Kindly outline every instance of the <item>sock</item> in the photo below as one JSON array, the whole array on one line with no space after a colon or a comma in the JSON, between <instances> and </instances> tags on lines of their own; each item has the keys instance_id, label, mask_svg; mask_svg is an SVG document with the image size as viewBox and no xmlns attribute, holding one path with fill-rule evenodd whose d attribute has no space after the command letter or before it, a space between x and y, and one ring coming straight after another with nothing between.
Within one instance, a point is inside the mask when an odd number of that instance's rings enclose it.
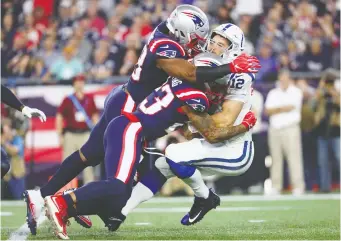
<instances>
[{"instance_id":1,"label":"sock","mask_svg":"<svg viewBox=\"0 0 341 241\"><path fill-rule=\"evenodd\" d=\"M209 189L204 182L202 177L200 171L196 169L192 176L191 176L188 178L182 179L183 181L191 187L194 192L195 196L207 199L209 195Z\"/></svg>"},{"instance_id":2,"label":"sock","mask_svg":"<svg viewBox=\"0 0 341 241\"><path fill-rule=\"evenodd\" d=\"M136 184L132 191L131 195L126 204L123 208L121 212L122 214L126 216L141 203L150 199L154 196L154 194L150 189L140 182Z\"/></svg>"},{"instance_id":3,"label":"sock","mask_svg":"<svg viewBox=\"0 0 341 241\"><path fill-rule=\"evenodd\" d=\"M167 178L174 176L171 172L167 163L165 157L159 157L156 161L154 166L151 170L147 171L141 179L141 181L136 184L132 191L131 195L126 204L122 209L121 213L126 216L141 203L146 201L152 198L162 187L167 180Z\"/></svg>"},{"instance_id":4,"label":"sock","mask_svg":"<svg viewBox=\"0 0 341 241\"><path fill-rule=\"evenodd\" d=\"M50 195L54 195L57 191L63 187L79 174L87 166L81 159L79 153L79 151L76 151L68 157L62 162L61 166L58 170L49 181L46 185L41 188L41 194L43 198Z\"/></svg>"}]
</instances>

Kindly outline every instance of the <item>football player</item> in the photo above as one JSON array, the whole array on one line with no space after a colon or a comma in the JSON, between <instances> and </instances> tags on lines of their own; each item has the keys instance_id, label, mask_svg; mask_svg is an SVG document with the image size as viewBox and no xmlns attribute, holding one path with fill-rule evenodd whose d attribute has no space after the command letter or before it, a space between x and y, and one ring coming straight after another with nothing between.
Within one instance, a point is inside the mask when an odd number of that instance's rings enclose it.
<instances>
[{"instance_id":1,"label":"football player","mask_svg":"<svg viewBox=\"0 0 341 241\"><path fill-rule=\"evenodd\" d=\"M142 101L135 112L122 112L122 115L114 119L109 123L104 136L104 140L106 175L107 180L103 181L92 182L66 195L55 195L45 197L45 202L47 209L47 215L55 228L55 232L59 238L68 239L66 228L67 219L78 215L91 214L99 214L111 231L112 229L112 222L116 223L112 215L118 212L123 207L130 195L134 175L136 171L136 167L141 157L144 140L153 140L165 135L165 130L175 124L179 125L189 120L183 111L188 112L188 108L193 109L190 115L207 111L209 104L209 100L202 90L205 88L200 85L192 85L171 76L167 82L150 94L147 98ZM247 131L256 119L252 118L250 123L231 126L227 129L225 139ZM201 64L199 56L194 59L194 63L208 66L204 60Z\"/></svg>"},{"instance_id":2,"label":"football player","mask_svg":"<svg viewBox=\"0 0 341 241\"><path fill-rule=\"evenodd\" d=\"M235 176L243 174L251 165L254 153L254 148L250 131L241 134L229 139L230 132L228 132L230 126L239 126L244 120L249 118L248 113L251 107L251 101L252 83L256 75L250 73L232 74L226 78L218 79L213 87L224 90L222 102L220 106L220 110L211 116L205 113L199 115L188 108L183 109L188 116L194 129L198 130L205 139L196 138L187 142L169 145L165 151L165 157L161 156L156 161L155 168L148 172L134 188L131 196L123 210L116 218L117 229L126 217L138 204L151 198L160 190L166 179L177 176L185 181L193 189L195 196L194 203L188 214L187 213L180 222L184 225L191 225L201 221L205 214L220 204L220 198L206 186L201 176L201 172L208 175L214 174ZM207 50L222 57L208 57L206 61L221 65L224 61L231 62L244 51L244 35L240 28L232 24L223 24L214 29L209 37ZM250 122L244 122L247 126Z\"/></svg>"},{"instance_id":3,"label":"football player","mask_svg":"<svg viewBox=\"0 0 341 241\"><path fill-rule=\"evenodd\" d=\"M213 81L230 73L250 72L257 72L260 67L259 62L255 57L244 55L238 57L233 62L212 68L204 66L197 67L187 61L187 59L192 57L200 51L208 34L209 28L209 24L206 16L203 11L196 7L191 5L180 5L174 10L166 21L157 26L144 47L137 63L135 69L127 83L121 86L114 88L108 96L105 101L104 111L99 121L93 129L87 142L77 151L72 154L63 161L59 169L46 185L39 190L29 190L25 192L25 198L27 205L27 221L32 234L36 234L36 220L40 215L43 208L43 198L54 194L75 177L88 166L95 166L104 160L105 155L103 142L104 134L110 121L121 114L122 111L127 112L131 112L135 110L137 105L155 89L163 84L170 75L186 81L196 83L202 83L206 81Z\"/></svg>"}]
</instances>

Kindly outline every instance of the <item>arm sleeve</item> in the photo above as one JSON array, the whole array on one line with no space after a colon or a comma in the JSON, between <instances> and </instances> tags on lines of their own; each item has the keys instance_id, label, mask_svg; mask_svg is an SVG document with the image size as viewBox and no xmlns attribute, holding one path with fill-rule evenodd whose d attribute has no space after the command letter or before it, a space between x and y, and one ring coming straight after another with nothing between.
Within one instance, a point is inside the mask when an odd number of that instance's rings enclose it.
<instances>
[{"instance_id":1,"label":"arm sleeve","mask_svg":"<svg viewBox=\"0 0 341 241\"><path fill-rule=\"evenodd\" d=\"M1 85L1 101L7 105L19 111L21 111L24 106L24 105L8 88L3 85Z\"/></svg>"},{"instance_id":2,"label":"arm sleeve","mask_svg":"<svg viewBox=\"0 0 341 241\"><path fill-rule=\"evenodd\" d=\"M57 112L63 116L64 118L67 113L67 106L68 98L65 98L62 103L59 107L57 111Z\"/></svg>"}]
</instances>

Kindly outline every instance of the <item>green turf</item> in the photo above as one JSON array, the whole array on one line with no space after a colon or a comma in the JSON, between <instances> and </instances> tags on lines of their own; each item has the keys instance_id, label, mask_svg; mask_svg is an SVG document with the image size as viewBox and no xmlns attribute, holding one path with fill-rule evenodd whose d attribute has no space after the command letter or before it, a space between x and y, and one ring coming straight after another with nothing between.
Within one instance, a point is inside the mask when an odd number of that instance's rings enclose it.
<instances>
[{"instance_id":1,"label":"green turf","mask_svg":"<svg viewBox=\"0 0 341 241\"><path fill-rule=\"evenodd\" d=\"M310 240L340 240L340 200L323 200L305 201L271 201L261 202L257 201L249 202L235 202L237 201L222 202L221 208L250 207L259 207L261 210L251 211L215 211L208 214L202 222L197 225L189 227L182 226L179 221L184 213L180 212L164 213L132 213L117 233L109 233L102 223L96 217L92 218L95 227L88 229L82 228L73 222L72 226L68 228L68 232L71 239L97 239L158 240L180 239L183 240L193 239L200 240L218 239L225 240L229 239L248 240L289 240L307 239ZM9 211L13 212L14 216L8 217L2 217L2 227L20 227L23 223L25 219L25 207L2 207L2 211ZM174 203L144 204L140 208L190 208L190 203ZM49 227L49 223L46 222L39 228L37 236L29 236L28 239L55 239ZM8 237L9 232L14 230L2 230L1 235L3 239ZM256 223L249 222L249 220L264 220L264 222ZM136 223L150 223L149 225L141 226L136 225ZM266 208L273 208L273 210L266 210Z\"/></svg>"}]
</instances>

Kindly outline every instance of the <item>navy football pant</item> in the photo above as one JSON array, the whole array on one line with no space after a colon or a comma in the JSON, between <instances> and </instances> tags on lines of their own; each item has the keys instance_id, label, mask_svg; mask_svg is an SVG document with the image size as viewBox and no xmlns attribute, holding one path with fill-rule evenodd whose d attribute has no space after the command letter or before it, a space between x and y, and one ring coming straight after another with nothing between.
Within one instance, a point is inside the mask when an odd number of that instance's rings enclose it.
<instances>
[{"instance_id":1,"label":"navy football pant","mask_svg":"<svg viewBox=\"0 0 341 241\"><path fill-rule=\"evenodd\" d=\"M120 86L113 89L106 99L105 101L103 114L98 122L93 129L88 140L81 148L81 151L86 159L85 163L81 158L79 152L77 151L72 154L63 161L59 169L45 186L41 188L41 193L43 197L54 194L61 188L67 184L88 166L96 166L104 160L105 153L104 152L104 133L110 121L114 119L115 117L120 116L122 111L131 112L135 110L136 106L132 98L123 90L123 86Z\"/></svg>"},{"instance_id":2,"label":"navy football pant","mask_svg":"<svg viewBox=\"0 0 341 241\"><path fill-rule=\"evenodd\" d=\"M7 154L3 148L1 148L1 179L7 174L10 169L10 165L9 160Z\"/></svg>"},{"instance_id":3,"label":"navy football pant","mask_svg":"<svg viewBox=\"0 0 341 241\"><path fill-rule=\"evenodd\" d=\"M110 122L106 129L104 136L104 144L106 172L106 180L94 182L88 184L74 191L77 201L75 210L73 210L73 201L70 195L64 195L65 199L68 203L70 216L90 214L99 214L105 220L103 217L104 210L106 209L107 217L118 212L123 207L130 196L133 180L137 166L141 158L143 143L142 126L140 122L133 122L124 116L119 116Z\"/></svg>"}]
</instances>

